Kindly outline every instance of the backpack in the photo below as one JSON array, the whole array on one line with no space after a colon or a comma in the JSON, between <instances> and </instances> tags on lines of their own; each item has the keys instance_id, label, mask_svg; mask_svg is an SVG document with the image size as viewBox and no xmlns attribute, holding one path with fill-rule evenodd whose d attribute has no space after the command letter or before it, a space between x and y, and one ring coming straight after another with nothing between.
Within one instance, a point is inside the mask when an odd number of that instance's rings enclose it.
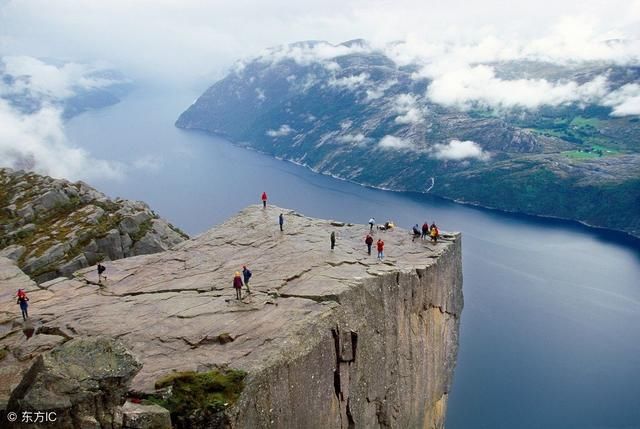
<instances>
[{"instance_id":1,"label":"backpack","mask_svg":"<svg viewBox=\"0 0 640 429\"><path fill-rule=\"evenodd\" d=\"M251 278L252 274L252 273L249 269L245 269L247 270L244 273L245 278L247 278L247 279Z\"/></svg>"}]
</instances>

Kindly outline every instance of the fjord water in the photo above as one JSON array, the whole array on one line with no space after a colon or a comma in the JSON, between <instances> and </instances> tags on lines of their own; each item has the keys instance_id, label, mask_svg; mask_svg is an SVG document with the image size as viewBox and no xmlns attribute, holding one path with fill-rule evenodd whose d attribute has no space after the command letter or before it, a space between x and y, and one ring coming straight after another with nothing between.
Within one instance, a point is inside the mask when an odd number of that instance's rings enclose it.
<instances>
[{"instance_id":1,"label":"fjord water","mask_svg":"<svg viewBox=\"0 0 640 429\"><path fill-rule=\"evenodd\" d=\"M465 306L462 316L459 354L454 383L450 393L447 425L448 429L475 428L640 428L640 242L615 233L587 228L573 223L506 214L454 204L426 196L370 189L310 172L304 168L233 145L223 139L177 129L172 124L193 99L193 94L138 90L116 105L73 118L66 126L71 140L97 157L118 160L126 167L123 180L93 180L91 184L110 195L147 201L156 211L192 235L210 228L247 205L259 202L260 193L266 189L273 203L316 217L364 223L373 215L379 222L389 219L406 228L425 221L436 221L443 230L462 231ZM264 228L277 228L276 219Z\"/></svg>"}]
</instances>

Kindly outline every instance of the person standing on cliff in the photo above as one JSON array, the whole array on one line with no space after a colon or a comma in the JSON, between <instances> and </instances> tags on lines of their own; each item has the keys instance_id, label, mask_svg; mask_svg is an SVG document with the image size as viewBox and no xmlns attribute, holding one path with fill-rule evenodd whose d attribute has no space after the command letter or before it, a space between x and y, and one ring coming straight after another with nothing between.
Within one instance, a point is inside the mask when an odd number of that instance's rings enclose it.
<instances>
[{"instance_id":1,"label":"person standing on cliff","mask_svg":"<svg viewBox=\"0 0 640 429\"><path fill-rule=\"evenodd\" d=\"M439 231L435 223L436 222L432 223L430 230L430 235L432 242L437 243L437 241L439 237Z\"/></svg>"},{"instance_id":2,"label":"person standing on cliff","mask_svg":"<svg viewBox=\"0 0 640 429\"><path fill-rule=\"evenodd\" d=\"M242 292L243 281L241 277L240 272L235 272L235 275L233 281L233 287L235 288L236 292L236 297L237 301L242 299L242 295L241 290Z\"/></svg>"},{"instance_id":3,"label":"person standing on cliff","mask_svg":"<svg viewBox=\"0 0 640 429\"><path fill-rule=\"evenodd\" d=\"M375 223L375 218L371 217L373 218L370 218L369 222L368 222L370 226L370 232L373 232L373 230Z\"/></svg>"},{"instance_id":4,"label":"person standing on cliff","mask_svg":"<svg viewBox=\"0 0 640 429\"><path fill-rule=\"evenodd\" d=\"M383 254L384 248L384 241L381 239L379 239L376 244L377 244L377 248L378 254L377 258L380 260L383 260L384 256L384 252Z\"/></svg>"},{"instance_id":5,"label":"person standing on cliff","mask_svg":"<svg viewBox=\"0 0 640 429\"><path fill-rule=\"evenodd\" d=\"M104 273L106 269L106 267L100 263L97 264L98 279L98 283L100 284ZM106 281L106 277L105 275L105 279Z\"/></svg>"},{"instance_id":6,"label":"person standing on cliff","mask_svg":"<svg viewBox=\"0 0 640 429\"><path fill-rule=\"evenodd\" d=\"M365 239L365 243L367 246L367 250L369 257L371 254L371 250L373 242L373 237L369 234L368 233Z\"/></svg>"},{"instance_id":7,"label":"person standing on cliff","mask_svg":"<svg viewBox=\"0 0 640 429\"><path fill-rule=\"evenodd\" d=\"M243 265L242 273L243 275L244 284L247 290L247 293L250 294L251 292L249 286L249 281L252 275L251 271L245 266L247 265Z\"/></svg>"},{"instance_id":8,"label":"person standing on cliff","mask_svg":"<svg viewBox=\"0 0 640 429\"><path fill-rule=\"evenodd\" d=\"M268 198L266 192L263 192L261 198L263 205L263 209L266 209L267 200Z\"/></svg>"},{"instance_id":9,"label":"person standing on cliff","mask_svg":"<svg viewBox=\"0 0 640 429\"><path fill-rule=\"evenodd\" d=\"M280 213L279 218L279 222L280 230L283 231L284 219L283 213Z\"/></svg>"},{"instance_id":10,"label":"person standing on cliff","mask_svg":"<svg viewBox=\"0 0 640 429\"><path fill-rule=\"evenodd\" d=\"M332 231L330 236L331 250L334 250L335 245L336 241L336 236L334 231Z\"/></svg>"},{"instance_id":11,"label":"person standing on cliff","mask_svg":"<svg viewBox=\"0 0 640 429\"><path fill-rule=\"evenodd\" d=\"M23 289L18 289L17 296L17 302L20 306L23 319L25 321L28 317L28 303L29 299Z\"/></svg>"}]
</instances>

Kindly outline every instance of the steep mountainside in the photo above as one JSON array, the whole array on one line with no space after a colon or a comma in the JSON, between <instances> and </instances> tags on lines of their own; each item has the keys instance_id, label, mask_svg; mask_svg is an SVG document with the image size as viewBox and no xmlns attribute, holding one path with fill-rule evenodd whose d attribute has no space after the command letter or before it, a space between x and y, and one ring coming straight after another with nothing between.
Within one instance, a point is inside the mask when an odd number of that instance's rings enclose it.
<instances>
[{"instance_id":1,"label":"steep mountainside","mask_svg":"<svg viewBox=\"0 0 640 429\"><path fill-rule=\"evenodd\" d=\"M567 218L640 235L640 119L636 110L640 94L640 67L593 62L572 63L559 65L541 61L519 60L470 65L461 72L436 73L437 64L399 63L388 51L371 48L361 40L335 46L322 42L305 42L274 49L255 59L240 64L226 77L213 85L177 119L177 127L204 130L273 155L305 165L314 170L367 185L398 190L428 192L451 199L511 211Z\"/></svg>"},{"instance_id":2,"label":"steep mountainside","mask_svg":"<svg viewBox=\"0 0 640 429\"><path fill-rule=\"evenodd\" d=\"M0 255L16 260L20 268L39 283L61 276L68 276L78 269L93 265L100 261L118 259L130 256L153 253L165 250L189 237L162 219L143 202L117 199L113 200L82 182L72 183L67 181L25 172L0 169Z\"/></svg>"},{"instance_id":3,"label":"steep mountainside","mask_svg":"<svg viewBox=\"0 0 640 429\"><path fill-rule=\"evenodd\" d=\"M0 287L0 409L56 409L65 423L45 427L89 427L86 422L98 420L106 427L119 428L118 407L125 395L169 408L174 426L187 428L442 428L457 355L460 317L463 306L460 234L444 233L438 244L420 240L413 242L407 230L375 231L386 242L384 263L367 254L363 239L369 226L314 219L277 207L250 206L224 223L163 253L128 258L107 263L108 280L98 288L95 269L80 270L73 279L53 282L46 288L28 287L31 320L22 325L14 297L16 286L29 283L12 269L3 277L3 263L0 259ZM251 293L238 301L231 285L234 273L245 263L252 270ZM281 233L275 221L281 212L287 221ZM336 249L329 250L329 233L337 234ZM117 338L119 344L107 347L104 338ZM114 386L112 395L105 395L103 385ZM30 326L32 337L22 334ZM139 428L166 427L151 424Z\"/></svg>"}]
</instances>

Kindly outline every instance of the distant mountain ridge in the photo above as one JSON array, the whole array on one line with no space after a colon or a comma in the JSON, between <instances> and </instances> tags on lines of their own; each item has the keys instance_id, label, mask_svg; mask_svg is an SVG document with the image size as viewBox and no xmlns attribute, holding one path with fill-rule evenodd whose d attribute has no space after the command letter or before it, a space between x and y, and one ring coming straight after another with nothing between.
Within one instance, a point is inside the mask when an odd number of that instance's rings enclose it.
<instances>
[{"instance_id":1,"label":"distant mountain ridge","mask_svg":"<svg viewBox=\"0 0 640 429\"><path fill-rule=\"evenodd\" d=\"M224 78L213 85L177 119L176 126L218 134L271 155L297 162L314 170L370 186L405 191L425 192L462 202L511 211L578 220L596 226L619 229L640 237L640 101L640 69L637 65L587 61L562 64L526 59L467 64L457 69L445 70L446 63L414 63L394 58L392 45L388 50L371 48L363 39L333 45L321 41L301 42L269 50L257 58L241 62Z\"/></svg>"}]
</instances>

